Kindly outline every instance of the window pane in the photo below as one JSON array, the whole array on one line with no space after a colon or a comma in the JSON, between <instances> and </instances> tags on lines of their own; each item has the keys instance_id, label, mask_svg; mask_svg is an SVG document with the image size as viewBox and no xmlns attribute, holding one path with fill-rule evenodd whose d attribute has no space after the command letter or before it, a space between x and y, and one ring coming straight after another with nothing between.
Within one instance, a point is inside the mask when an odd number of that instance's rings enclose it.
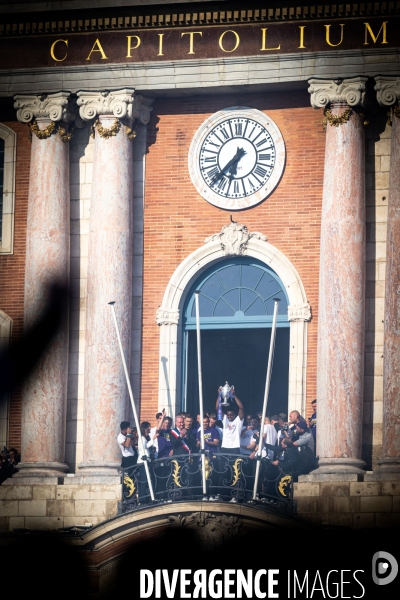
<instances>
[{"instance_id":1,"label":"window pane","mask_svg":"<svg viewBox=\"0 0 400 600\"><path fill-rule=\"evenodd\" d=\"M226 268L221 269L218 273L221 280L226 290L229 290L235 287L239 287L240 283L240 265L234 265Z\"/></svg>"},{"instance_id":2,"label":"window pane","mask_svg":"<svg viewBox=\"0 0 400 600\"><path fill-rule=\"evenodd\" d=\"M273 294L277 293L281 288L277 281L268 273L264 273L263 277L257 286L256 290L264 300Z\"/></svg>"},{"instance_id":3,"label":"window pane","mask_svg":"<svg viewBox=\"0 0 400 600\"><path fill-rule=\"evenodd\" d=\"M245 313L251 303L257 298L257 294L251 290L245 289L241 289L241 304L240 309Z\"/></svg>"},{"instance_id":4,"label":"window pane","mask_svg":"<svg viewBox=\"0 0 400 600\"><path fill-rule=\"evenodd\" d=\"M206 296L216 301L225 291L217 275L215 274L208 279L206 281L201 287L201 293Z\"/></svg>"},{"instance_id":5,"label":"window pane","mask_svg":"<svg viewBox=\"0 0 400 600\"><path fill-rule=\"evenodd\" d=\"M214 315L214 316L223 317L232 317L234 314L234 312L222 298L218 301L218 302L215 308Z\"/></svg>"},{"instance_id":6,"label":"window pane","mask_svg":"<svg viewBox=\"0 0 400 600\"><path fill-rule=\"evenodd\" d=\"M264 304L260 298L256 298L258 299L245 311L245 316L261 316L265 315L265 308Z\"/></svg>"},{"instance_id":7,"label":"window pane","mask_svg":"<svg viewBox=\"0 0 400 600\"><path fill-rule=\"evenodd\" d=\"M283 315L287 314L287 302L284 294L282 290L280 291L279 291L266 301L267 313L267 314L271 315L273 314L274 306L274 298L278 298L281 299L278 310L278 315Z\"/></svg>"},{"instance_id":8,"label":"window pane","mask_svg":"<svg viewBox=\"0 0 400 600\"><path fill-rule=\"evenodd\" d=\"M263 275L264 271L260 268L248 265L242 265L242 275L241 286L247 288L254 289Z\"/></svg>"},{"instance_id":9,"label":"window pane","mask_svg":"<svg viewBox=\"0 0 400 600\"><path fill-rule=\"evenodd\" d=\"M227 303L231 306L234 311L234 312L238 311L240 307L239 300L239 289L234 289L226 293L223 297Z\"/></svg>"},{"instance_id":10,"label":"window pane","mask_svg":"<svg viewBox=\"0 0 400 600\"><path fill-rule=\"evenodd\" d=\"M201 293L199 296L199 308L200 316L205 317L209 317L213 316L213 312L215 304L216 303L204 297ZM192 311L191 316L195 318L196 316L196 309L195 302L193 302Z\"/></svg>"}]
</instances>

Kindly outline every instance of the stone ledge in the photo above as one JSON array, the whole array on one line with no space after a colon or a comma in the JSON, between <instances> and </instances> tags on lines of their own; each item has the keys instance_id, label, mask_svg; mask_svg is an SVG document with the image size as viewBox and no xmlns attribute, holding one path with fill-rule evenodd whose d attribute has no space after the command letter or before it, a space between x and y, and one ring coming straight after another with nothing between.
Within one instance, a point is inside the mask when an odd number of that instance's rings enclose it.
<instances>
[{"instance_id":1,"label":"stone ledge","mask_svg":"<svg viewBox=\"0 0 400 600\"><path fill-rule=\"evenodd\" d=\"M357 482L359 476L356 474L333 474L335 473L329 474L315 474L311 473L307 475L300 475L298 479L299 483L308 482Z\"/></svg>"},{"instance_id":2,"label":"stone ledge","mask_svg":"<svg viewBox=\"0 0 400 600\"><path fill-rule=\"evenodd\" d=\"M2 484L2 486L15 486L44 485L57 485L59 481L60 477L50 476L22 476L17 478L13 477L5 480Z\"/></svg>"},{"instance_id":3,"label":"stone ledge","mask_svg":"<svg viewBox=\"0 0 400 600\"><path fill-rule=\"evenodd\" d=\"M114 484L121 485L121 475L111 475L107 476L103 475L77 475L64 477L63 485L82 485L91 484L89 485L98 484Z\"/></svg>"},{"instance_id":4,"label":"stone ledge","mask_svg":"<svg viewBox=\"0 0 400 600\"><path fill-rule=\"evenodd\" d=\"M389 482L396 481L400 481L400 473L398 472L379 471L377 468L374 472L368 473L364 476L364 481L369 481L373 482L376 481Z\"/></svg>"}]
</instances>

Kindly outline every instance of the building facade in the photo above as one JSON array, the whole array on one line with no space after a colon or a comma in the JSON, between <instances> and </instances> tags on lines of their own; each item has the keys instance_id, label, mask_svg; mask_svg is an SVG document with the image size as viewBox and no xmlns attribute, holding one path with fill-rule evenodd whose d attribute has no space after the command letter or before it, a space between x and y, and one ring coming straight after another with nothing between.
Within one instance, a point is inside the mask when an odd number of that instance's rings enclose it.
<instances>
[{"instance_id":1,"label":"building facade","mask_svg":"<svg viewBox=\"0 0 400 600\"><path fill-rule=\"evenodd\" d=\"M19 473L0 487L0 524L3 530L101 524L116 515L121 491L117 437L120 421L132 415L109 302L113 300L140 420L154 421L155 413L163 408L173 417L182 408L197 413L198 399L193 293L200 289L205 409L213 410L218 386L233 382L246 410L257 412L262 406L274 297L281 299L269 411L312 413L311 400L318 397L318 470L294 485L298 516L307 521L356 528L398 525L400 489L399 377L400 365L398 286L400 132L399 2L386 2L345 5L277 2L242 5L223 2L81 2L1 3L0 131L3 186L0 270L0 343L4 349L38 318L44 307L49 283L56 281L69 286L69 318L30 378L12 389L0 409L0 444L22 449Z\"/></svg>"}]
</instances>

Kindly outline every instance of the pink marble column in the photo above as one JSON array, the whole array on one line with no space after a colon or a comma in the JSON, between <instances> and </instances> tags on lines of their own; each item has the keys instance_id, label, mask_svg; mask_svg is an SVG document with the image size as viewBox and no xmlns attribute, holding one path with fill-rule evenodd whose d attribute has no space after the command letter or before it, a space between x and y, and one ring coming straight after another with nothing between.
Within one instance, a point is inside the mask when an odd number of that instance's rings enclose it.
<instances>
[{"instance_id":1,"label":"pink marble column","mask_svg":"<svg viewBox=\"0 0 400 600\"><path fill-rule=\"evenodd\" d=\"M362 104L365 93L365 76L334 82L310 80L311 103L314 107L329 106L332 116L327 123L321 230L319 304L319 315L317 368L318 427L317 450L320 465L317 473L362 473L365 463L361 460L364 362L365 261L365 157L363 124L359 115L353 111L347 119L352 106ZM344 117L344 122L335 126L336 117Z\"/></svg>"},{"instance_id":2,"label":"pink marble column","mask_svg":"<svg viewBox=\"0 0 400 600\"><path fill-rule=\"evenodd\" d=\"M141 106L140 97L134 98L134 89L100 93L78 92L79 115L85 120L94 119L99 123L95 127L94 164L90 218L87 303L85 342L85 369L83 462L79 466L82 473L90 475L116 475L121 461L120 452L116 442L120 421L127 419L127 388L109 302L114 301L126 361L129 369L131 341L132 301L132 168L132 141L127 134L134 118L149 114L149 108ZM113 127L115 135L109 135Z\"/></svg>"},{"instance_id":3,"label":"pink marble column","mask_svg":"<svg viewBox=\"0 0 400 600\"><path fill-rule=\"evenodd\" d=\"M392 124L389 187L386 258L385 316L384 331L384 361L383 384L383 441L382 458L378 462L380 471L400 474L400 108L399 104L400 96L400 78L379 76L376 80L377 99L380 105L386 108L390 107Z\"/></svg>"},{"instance_id":4,"label":"pink marble column","mask_svg":"<svg viewBox=\"0 0 400 600\"><path fill-rule=\"evenodd\" d=\"M28 206L26 248L25 295L24 326L28 328L37 321L46 305L49 285L55 281L67 287L69 279L70 238L69 233L70 218L69 177L69 144L61 139L57 130L61 120L66 121L73 117L68 105L69 92L61 92L45 96L16 96L17 117L21 122L28 123L34 120L41 131L55 126L55 132L41 140L33 131L32 138ZM22 460L16 477L33 476L58 476L69 470L65 462L65 432L68 360L68 320L67 315L58 333L41 359L36 369L23 386L22 419Z\"/></svg>"}]
</instances>

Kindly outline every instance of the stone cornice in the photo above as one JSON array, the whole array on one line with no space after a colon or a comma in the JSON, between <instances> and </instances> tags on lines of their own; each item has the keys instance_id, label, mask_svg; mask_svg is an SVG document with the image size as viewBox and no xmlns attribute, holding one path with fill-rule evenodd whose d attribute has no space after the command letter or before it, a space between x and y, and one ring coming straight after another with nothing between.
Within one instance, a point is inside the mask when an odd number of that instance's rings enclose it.
<instances>
[{"instance_id":1,"label":"stone cornice","mask_svg":"<svg viewBox=\"0 0 400 600\"><path fill-rule=\"evenodd\" d=\"M23 123L28 123L35 119L49 119L54 122L63 121L72 121L76 119L76 115L70 102L69 103L70 92L58 92L57 93L45 95L16 95L14 98L15 102L14 107L17 111L17 119Z\"/></svg>"},{"instance_id":2,"label":"stone cornice","mask_svg":"<svg viewBox=\"0 0 400 600\"><path fill-rule=\"evenodd\" d=\"M84 121L88 121L103 115L112 116L118 119L126 119L129 121L136 119L145 125L149 122L151 108L148 106L149 102L139 95L135 96L135 90L128 88L116 91L77 91L78 98L77 102L80 116Z\"/></svg>"},{"instance_id":3,"label":"stone cornice","mask_svg":"<svg viewBox=\"0 0 400 600\"><path fill-rule=\"evenodd\" d=\"M323 108L330 104L338 103L341 104L346 104L351 107L359 105L364 106L365 102L366 86L366 82L368 78L363 76L344 79L329 80L313 78L309 80L309 86L308 90L311 96L311 104L313 108Z\"/></svg>"},{"instance_id":4,"label":"stone cornice","mask_svg":"<svg viewBox=\"0 0 400 600\"><path fill-rule=\"evenodd\" d=\"M166 61L161 64L155 61L107 65L107 81L108 89L122 89L128 80L134 83L141 94L163 94L165 90L174 90L177 94L183 89L195 95L204 93L203 88L213 88L221 86L221 80L214 74L224 72L223 86L254 84L253 74L257 71L257 84L260 90L267 90L266 86L292 82L306 81L312 78L323 77L326 72L326 60L329 59L332 78L342 77L345 72L349 72L349 65L354 65L353 72L375 78L377 71L376 61L372 57L379 58L379 69L383 72L400 72L400 52L398 48L392 49L375 48L368 50L352 50L294 54L288 54L277 57L273 56L230 57L197 59L177 61ZM60 90L65 86L72 94L82 89L82 81L85 80L86 90L99 92L99 79L104 78L104 65L94 64L89 66L66 66L59 70L52 67L12 69L0 71L0 95L6 97L16 94L30 94L31 89L52 93Z\"/></svg>"},{"instance_id":5,"label":"stone cornice","mask_svg":"<svg viewBox=\"0 0 400 600\"><path fill-rule=\"evenodd\" d=\"M64 2L64 13L44 12L28 13L29 9L21 13L3 17L0 27L0 36L57 34L132 29L153 29L157 27L166 27L230 25L241 23L262 23L316 21L324 19L366 18L396 15L400 13L400 6L398 2L349 3L326 5L292 6L290 1L283 7L279 6L268 8L254 8L226 10L225 4L211 6L213 10L201 12L193 5L189 10L178 7L167 7L160 10L160 6L149 7L137 6L129 7L131 16L126 16L126 8L119 9L115 7L92 9L89 17L83 18L74 5L69 11L65 17L67 4ZM5 7L0 7L0 12L6 12Z\"/></svg>"},{"instance_id":6,"label":"stone cornice","mask_svg":"<svg viewBox=\"0 0 400 600\"><path fill-rule=\"evenodd\" d=\"M381 107L386 107L390 106L400 100L400 76L376 76L375 78L376 84L374 89L377 93L377 100Z\"/></svg>"}]
</instances>

